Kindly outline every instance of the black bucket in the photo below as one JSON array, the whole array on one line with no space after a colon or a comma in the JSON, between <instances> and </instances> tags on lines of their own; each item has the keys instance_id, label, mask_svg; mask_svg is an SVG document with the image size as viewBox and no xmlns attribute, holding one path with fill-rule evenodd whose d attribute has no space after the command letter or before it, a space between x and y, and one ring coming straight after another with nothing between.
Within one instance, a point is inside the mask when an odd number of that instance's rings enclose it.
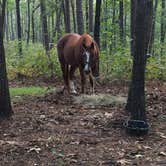
<instances>
[{"instance_id":1,"label":"black bucket","mask_svg":"<svg viewBox=\"0 0 166 166\"><path fill-rule=\"evenodd\" d=\"M149 126L147 122L140 120L126 120L123 124L123 125L126 129L126 132L131 135L134 136L142 136L147 134L149 130Z\"/></svg>"}]
</instances>

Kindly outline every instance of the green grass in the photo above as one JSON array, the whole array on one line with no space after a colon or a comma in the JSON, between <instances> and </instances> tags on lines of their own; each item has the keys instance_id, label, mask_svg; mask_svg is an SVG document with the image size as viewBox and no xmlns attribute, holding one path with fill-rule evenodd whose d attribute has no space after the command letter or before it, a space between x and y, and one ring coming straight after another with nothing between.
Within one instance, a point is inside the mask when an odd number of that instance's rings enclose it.
<instances>
[{"instance_id":1,"label":"green grass","mask_svg":"<svg viewBox=\"0 0 166 166\"><path fill-rule=\"evenodd\" d=\"M12 101L18 101L23 99L24 97L29 96L40 96L50 92L53 91L53 88L50 88L49 91L47 87L40 87L30 86L28 87L18 87L10 88L10 93Z\"/></svg>"}]
</instances>

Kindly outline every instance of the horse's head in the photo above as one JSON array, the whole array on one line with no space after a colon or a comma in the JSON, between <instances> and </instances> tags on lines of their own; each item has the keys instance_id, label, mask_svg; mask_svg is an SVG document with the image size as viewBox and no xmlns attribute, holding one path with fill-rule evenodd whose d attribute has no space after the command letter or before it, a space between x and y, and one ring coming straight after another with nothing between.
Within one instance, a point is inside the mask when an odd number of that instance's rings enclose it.
<instances>
[{"instance_id":1,"label":"horse's head","mask_svg":"<svg viewBox=\"0 0 166 166\"><path fill-rule=\"evenodd\" d=\"M82 62L85 74L87 74L87 75L91 72L94 77L99 77L99 49L96 43L93 38L89 35L87 34L83 34L84 38L82 44Z\"/></svg>"}]
</instances>

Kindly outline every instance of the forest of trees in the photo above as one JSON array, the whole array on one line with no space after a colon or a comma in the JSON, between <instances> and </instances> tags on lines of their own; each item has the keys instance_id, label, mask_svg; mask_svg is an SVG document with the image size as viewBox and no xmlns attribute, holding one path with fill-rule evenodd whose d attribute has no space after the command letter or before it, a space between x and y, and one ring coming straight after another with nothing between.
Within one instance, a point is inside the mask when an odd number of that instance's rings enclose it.
<instances>
[{"instance_id":1,"label":"forest of trees","mask_svg":"<svg viewBox=\"0 0 166 166\"><path fill-rule=\"evenodd\" d=\"M0 144L1 148L0 165L106 165L165 165L165 145L166 93L166 0L0 0L0 134ZM78 34L66 35L79 43L59 39L68 33L76 33ZM126 137L124 130L129 134L142 137ZM71 94L70 88L76 90L78 94ZM73 55L67 61L64 55ZM78 67L78 73L72 73ZM63 76L66 81L66 86L63 82ZM85 91L81 90L85 84ZM69 93L64 93L66 88ZM85 41L90 42L87 46ZM85 68L89 69L86 74ZM149 135L145 136L149 130Z\"/></svg>"},{"instance_id":2,"label":"forest of trees","mask_svg":"<svg viewBox=\"0 0 166 166\"><path fill-rule=\"evenodd\" d=\"M97 3L93 0L69 0L71 1L65 0L61 1L57 0L50 0L46 1L38 0L29 0L25 1L17 0L8 0L6 5L5 28L5 37L6 41L17 40L18 38L19 44L19 54L21 54L21 40L28 42L26 43L33 42L40 42L44 44L47 50L48 43L56 42L64 33L75 32L82 34L84 32L90 33L92 36L93 34L98 43L99 33L100 32L101 39L100 40L101 50L111 52L109 51L114 51L119 48L120 45L126 46L130 38L130 1L126 0L109 0L97 1ZM150 51L154 55L158 55L159 56L163 54L165 35L165 0L155 0L153 4L153 26L151 30L150 37L151 35L150 41L148 41ZM160 42L160 53L158 46ZM132 21L131 24L132 27Z\"/></svg>"}]
</instances>

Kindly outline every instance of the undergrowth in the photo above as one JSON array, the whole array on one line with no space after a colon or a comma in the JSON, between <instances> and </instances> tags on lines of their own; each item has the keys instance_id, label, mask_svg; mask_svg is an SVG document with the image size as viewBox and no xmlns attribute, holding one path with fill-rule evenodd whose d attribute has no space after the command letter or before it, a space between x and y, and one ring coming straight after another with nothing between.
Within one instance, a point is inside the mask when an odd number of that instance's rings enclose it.
<instances>
[{"instance_id":1,"label":"undergrowth","mask_svg":"<svg viewBox=\"0 0 166 166\"><path fill-rule=\"evenodd\" d=\"M51 70L50 70L48 57L46 56L45 51L42 45L37 43L33 44L31 43L27 46L25 42L23 42L23 53L20 57L17 53L17 42L15 41L9 41L11 42L5 44L6 51L7 67L8 75L9 79L14 79L18 77L18 75L22 75L26 77L34 77L45 76L49 77L51 74ZM130 51L129 47L118 47L120 48L115 51L110 53L106 53L106 51L101 51L100 58L100 75L105 79L130 79L131 75L132 63L132 58L130 55ZM153 79L166 80L166 56L160 57L157 55L149 58L148 58L146 70L146 79L149 80ZM53 64L53 68L54 76L59 77L61 77L61 71L60 66L57 55L56 48L52 48L54 49L51 49L50 54L51 60Z\"/></svg>"}]
</instances>

